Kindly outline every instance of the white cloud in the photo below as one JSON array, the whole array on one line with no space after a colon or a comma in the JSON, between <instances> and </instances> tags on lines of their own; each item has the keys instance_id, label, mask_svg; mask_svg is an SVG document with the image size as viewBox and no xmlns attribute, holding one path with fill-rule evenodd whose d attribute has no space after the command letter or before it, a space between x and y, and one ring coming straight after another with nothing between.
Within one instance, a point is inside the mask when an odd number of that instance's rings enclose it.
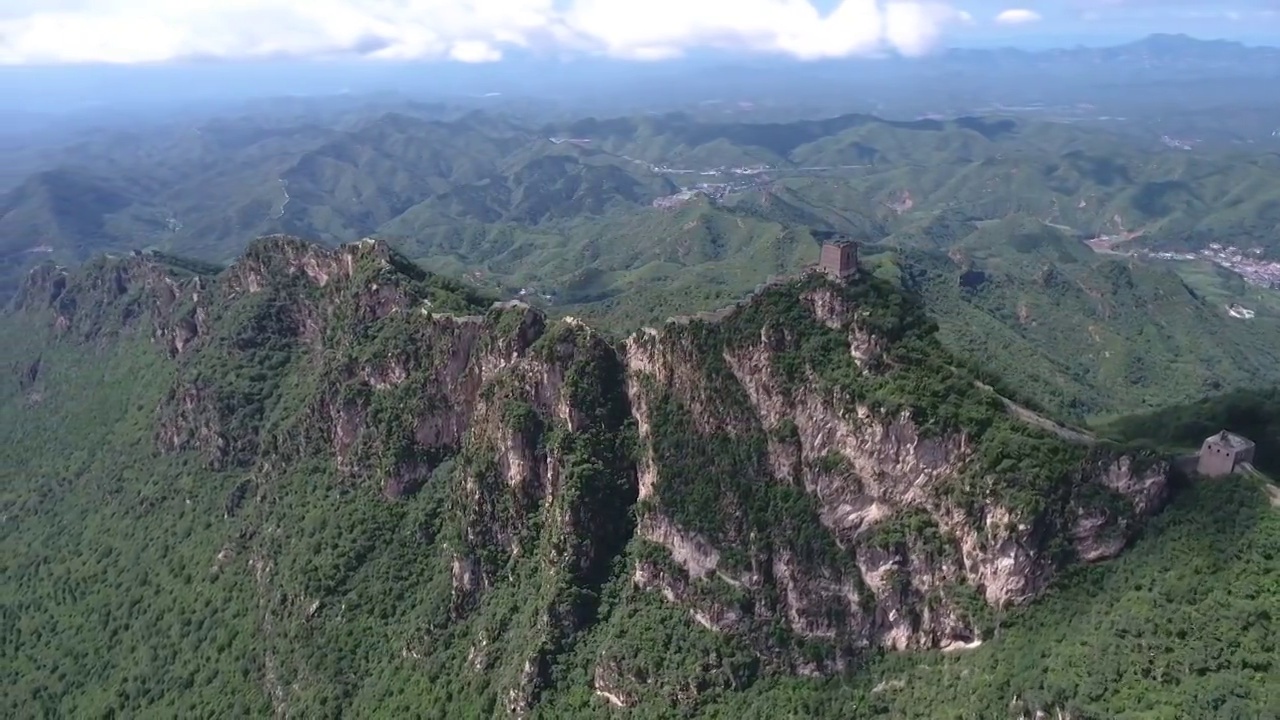
<instances>
[{"instance_id":1,"label":"white cloud","mask_svg":"<svg viewBox=\"0 0 1280 720\"><path fill-rule=\"evenodd\" d=\"M282 55L309 56L356 53L387 59L450 59L461 62L497 61L511 48L540 48L602 53L621 58L656 59L677 56L690 49L711 48L783 54L805 59L872 54L889 50L918 55L934 47L949 24L969 21L968 14L931 0L845 0L825 15L807 0L305 0L0 0L0 64L158 62L189 57L242 58Z\"/></svg>"},{"instance_id":2,"label":"white cloud","mask_svg":"<svg viewBox=\"0 0 1280 720\"><path fill-rule=\"evenodd\" d=\"M896 2L885 6L885 39L902 54L912 56L924 54L937 44L943 31L948 24L972 24L972 15L940 3Z\"/></svg>"},{"instance_id":3,"label":"white cloud","mask_svg":"<svg viewBox=\"0 0 1280 720\"><path fill-rule=\"evenodd\" d=\"M1029 9L1016 8L1005 10L999 13L995 18L996 23L1008 25L1019 25L1039 22L1042 18L1041 14Z\"/></svg>"}]
</instances>

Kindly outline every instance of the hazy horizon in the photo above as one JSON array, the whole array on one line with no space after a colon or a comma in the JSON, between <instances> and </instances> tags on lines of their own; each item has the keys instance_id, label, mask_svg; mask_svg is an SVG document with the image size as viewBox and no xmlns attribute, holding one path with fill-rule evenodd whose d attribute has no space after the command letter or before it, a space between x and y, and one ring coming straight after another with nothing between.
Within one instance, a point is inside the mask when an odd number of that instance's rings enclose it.
<instances>
[{"instance_id":1,"label":"hazy horizon","mask_svg":"<svg viewBox=\"0 0 1280 720\"><path fill-rule=\"evenodd\" d=\"M1280 7L1272 0L1039 0L1033 3L999 0L441 0L406 2L387 0L329 0L307 4L283 0L243 0L233 3L175 3L164 0L8 0L0 9L0 65L145 64L199 58L235 59L357 57L391 60L445 60L465 64L496 63L514 54L562 55L643 61L676 58L706 50L805 59L827 59L890 54L922 56L944 47L986 45L1041 47L1047 44L1097 44L1136 39L1154 33L1188 33L1204 39L1261 40L1280 38Z\"/></svg>"}]
</instances>

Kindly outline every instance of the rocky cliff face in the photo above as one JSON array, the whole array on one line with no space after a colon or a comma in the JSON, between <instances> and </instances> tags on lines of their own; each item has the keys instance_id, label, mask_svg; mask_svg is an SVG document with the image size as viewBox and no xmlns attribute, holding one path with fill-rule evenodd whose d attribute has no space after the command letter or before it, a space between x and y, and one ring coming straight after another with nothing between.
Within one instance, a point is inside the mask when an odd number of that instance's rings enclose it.
<instances>
[{"instance_id":1,"label":"rocky cliff face","mask_svg":"<svg viewBox=\"0 0 1280 720\"><path fill-rule=\"evenodd\" d=\"M94 338L105 328L143 330L178 366L177 380L156 414L156 443L161 452L197 452L215 467L250 467L260 479L299 459L322 457L345 479L394 501L420 491L448 463L443 547L450 569L449 618L462 624L502 589L518 585L536 609L502 699L507 713L527 715L550 679L553 663L597 617L599 590L612 578L680 607L698 626L744 639L769 670L821 675L849 667L867 649L965 648L988 637L990 609L1032 601L1066 561L1099 561L1120 552L1137 524L1164 502L1166 466L1118 449L1074 445L1010 415L1001 399L955 368L918 307L888 286L863 277L844 287L814 276L770 287L712 321L675 322L639 332L616 346L572 318L554 322L521 303L494 304L457 283L430 276L374 241L328 250L280 236L259 241L239 262L215 277L185 273L145 255L104 262L78 274L45 267L33 273L20 301L30 312L47 312L60 330ZM615 705L628 705L644 679L605 657L593 673L598 691ZM496 636L483 633L472 649L473 666L481 668Z\"/></svg>"},{"instance_id":2,"label":"rocky cliff face","mask_svg":"<svg viewBox=\"0 0 1280 720\"><path fill-rule=\"evenodd\" d=\"M15 301L20 309L33 310L47 308L52 311L54 326L58 332L86 340L98 338L108 339L127 327L139 322L148 323L155 339L173 356L179 354L196 336L205 320L198 301L208 286L207 280L199 276L182 277L142 255L136 253L120 258L101 258L72 274L65 268L47 264L33 269Z\"/></svg>"},{"instance_id":3,"label":"rocky cliff face","mask_svg":"<svg viewBox=\"0 0 1280 720\"><path fill-rule=\"evenodd\" d=\"M1164 498L1167 467L1134 456L1082 448L1065 450L1073 461L1061 468L1025 467L1026 474L1060 470L1043 502L1021 504L1000 489L1023 481L1016 469L1003 481L988 476L991 448L1000 433L1019 431L1010 419L930 428L923 407L889 407L878 397L880 389L925 382L885 353L891 341L868 326L861 307L838 288L813 279L783 293L774 293L714 325L673 324L633 336L625 345L628 390L641 439L639 537L664 549L667 556L637 564L634 582L688 608L693 619L718 632L750 632L781 621L798 639L832 641L839 650L822 662L796 662L792 668L803 673L838 669L861 648L960 648L982 640L985 632L973 598L995 608L1028 602L1043 591L1066 556L1096 562L1122 550L1134 520L1155 511ZM722 454L740 453L733 478L717 477L718 468L689 466L680 455L698 445L715 445ZM958 397L934 397L935 412L991 401L990 393L967 393ZM778 526L801 509L809 510L810 533ZM761 498L761 486L787 490L785 499ZM1071 552L1051 547L1064 538ZM690 439L668 449L675 435ZM759 309L775 302L774 313Z\"/></svg>"}]
</instances>

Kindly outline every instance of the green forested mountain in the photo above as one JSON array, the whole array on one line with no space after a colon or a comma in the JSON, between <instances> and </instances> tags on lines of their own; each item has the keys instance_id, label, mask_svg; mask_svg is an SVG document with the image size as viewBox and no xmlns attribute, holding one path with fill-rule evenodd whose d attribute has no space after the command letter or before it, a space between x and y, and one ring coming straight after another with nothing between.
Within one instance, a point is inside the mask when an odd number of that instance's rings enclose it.
<instances>
[{"instance_id":1,"label":"green forested mountain","mask_svg":"<svg viewBox=\"0 0 1280 720\"><path fill-rule=\"evenodd\" d=\"M1275 371L1280 354L1279 296L1273 291L1249 286L1225 270L1206 263L1179 265L1128 257L1097 256L1076 239L1025 216L1015 216L972 228L944 254L908 244L900 254L910 281L936 310L944 340L1016 385L1043 404L1082 417L1158 408L1235 388L1278 381ZM1242 303L1258 310L1253 318L1234 317L1228 310L1231 303Z\"/></svg>"},{"instance_id":2,"label":"green forested mountain","mask_svg":"<svg viewBox=\"0 0 1280 720\"><path fill-rule=\"evenodd\" d=\"M1235 155L1174 149L1072 125L985 118L901 122L860 115L778 124L705 122L681 114L597 120L536 128L479 112L451 120L407 106L406 111L344 118L334 127L321 127L301 119L251 117L213 122L158 139L114 136L75 147L64 168L40 173L6 194L0 209L6 257L12 262L28 249L48 244L61 260L83 259L93 252L153 245L226 261L238 254L249 238L280 230L342 242L382 232L404 237L418 257L456 255L483 263L473 250L443 244L429 230L441 224L509 225L559 235L564 221L597 217L611 208L646 214L650 201L707 182L757 210L775 202L803 212L812 223L860 233L872 239L929 223L942 210L972 220L991 220L1022 212L1088 236L1134 232L1150 247L1197 247L1224 238L1273 253L1278 162L1273 154ZM732 168L760 168L759 174L734 174ZM795 218L779 215L772 218L792 225Z\"/></svg>"},{"instance_id":3,"label":"green forested mountain","mask_svg":"<svg viewBox=\"0 0 1280 720\"><path fill-rule=\"evenodd\" d=\"M577 121L539 127L480 113L451 118L434 111L406 107L404 112L346 116L326 127L291 118L222 120L156 139L120 138L75 149L76 164L40 173L0 198L0 233L9 290L25 270L43 259L77 263L102 250L119 252L149 247L217 262L228 262L259 234L283 231L334 243L378 235L427 267L561 313L587 317L619 337L644 323L731 303L773 274L795 271L813 258L818 236L838 230L861 240L868 258L892 249L895 264L934 310L946 342L985 366L993 366L1039 404L1082 417L1145 410L1258 381L1277 382L1280 304L1273 292L1242 281L1237 273L1280 279L1274 242L1280 165L1274 155L1180 150L1070 125L983 118L898 122L862 115L774 124L699 121L681 114ZM1156 258L1154 252L1201 253L1212 244L1237 248L1187 259ZM1246 321L1227 312L1234 303L1255 314Z\"/></svg>"},{"instance_id":4,"label":"green forested mountain","mask_svg":"<svg viewBox=\"0 0 1280 720\"><path fill-rule=\"evenodd\" d=\"M379 242L326 250L288 238L270 238L223 271L164 255L103 259L71 272L41 267L0 322L0 460L12 473L2 489L6 637L4 711L6 716L569 717L878 717L1018 717L1041 710L1077 717L1248 717L1275 714L1276 515L1255 479L1186 484L1162 457L1121 444L1087 442L993 393L939 343L936 327L914 297L868 272L844 286L811 275L770 286L717 319L671 322L614 341L576 320L558 320L419 269Z\"/></svg>"},{"instance_id":5,"label":"green forested mountain","mask_svg":"<svg viewBox=\"0 0 1280 720\"><path fill-rule=\"evenodd\" d=\"M0 551L5 558L4 716L560 717L1249 718L1277 715L1278 488L1259 474L1204 482L1176 459L1225 426L1258 440L1258 469L1277 473L1275 387L1280 387L1280 297L1265 281L1276 273L1280 163L1274 155L1184 151L1069 125L990 118L893 121L862 115L778 124L713 122L676 114L533 125L486 113L450 118L436 107L367 115L223 120L153 137L113 136L84 146L0 196L0 289L16 295L0 321ZM863 272L847 284L802 271L832 234L858 239Z\"/></svg>"}]
</instances>

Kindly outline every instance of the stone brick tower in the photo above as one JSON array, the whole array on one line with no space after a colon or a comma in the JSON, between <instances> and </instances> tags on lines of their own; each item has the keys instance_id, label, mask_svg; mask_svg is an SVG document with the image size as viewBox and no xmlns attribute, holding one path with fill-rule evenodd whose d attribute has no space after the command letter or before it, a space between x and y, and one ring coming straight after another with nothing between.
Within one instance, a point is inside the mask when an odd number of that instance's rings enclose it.
<instances>
[{"instance_id":1,"label":"stone brick tower","mask_svg":"<svg viewBox=\"0 0 1280 720\"><path fill-rule=\"evenodd\" d=\"M857 273L858 267L858 258L857 245L851 240L843 238L837 238L824 243L820 257L820 269L835 280L845 280Z\"/></svg>"},{"instance_id":2,"label":"stone brick tower","mask_svg":"<svg viewBox=\"0 0 1280 720\"><path fill-rule=\"evenodd\" d=\"M1198 458L1197 472L1202 475L1214 477L1229 475L1236 471L1239 464L1252 462L1254 457L1255 444L1246 438L1225 430L1206 439L1202 445Z\"/></svg>"}]
</instances>

